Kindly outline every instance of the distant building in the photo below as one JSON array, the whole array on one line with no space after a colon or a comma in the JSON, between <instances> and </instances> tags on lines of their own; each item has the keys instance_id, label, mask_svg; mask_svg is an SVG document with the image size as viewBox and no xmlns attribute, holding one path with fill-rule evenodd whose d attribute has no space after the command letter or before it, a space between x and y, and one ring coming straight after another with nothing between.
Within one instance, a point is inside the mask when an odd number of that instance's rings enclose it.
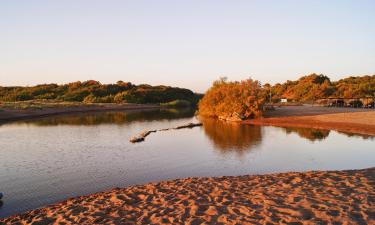
<instances>
[{"instance_id":1,"label":"distant building","mask_svg":"<svg viewBox=\"0 0 375 225\"><path fill-rule=\"evenodd\" d=\"M279 101L282 103L287 103L289 101L285 98L284 98Z\"/></svg>"}]
</instances>

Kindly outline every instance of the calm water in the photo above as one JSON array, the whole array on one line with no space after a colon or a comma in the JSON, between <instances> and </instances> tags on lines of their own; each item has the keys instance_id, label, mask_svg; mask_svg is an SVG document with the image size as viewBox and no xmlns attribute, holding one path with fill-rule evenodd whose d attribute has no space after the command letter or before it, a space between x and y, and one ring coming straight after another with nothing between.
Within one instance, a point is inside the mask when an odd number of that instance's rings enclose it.
<instances>
[{"instance_id":1,"label":"calm water","mask_svg":"<svg viewBox=\"0 0 375 225\"><path fill-rule=\"evenodd\" d=\"M115 187L122 187L156 181L194 176L211 176L257 174L292 171L345 169L357 169L375 166L375 139L361 136L349 135L332 131L323 131L311 129L291 129L233 124L212 120L203 120L204 126L195 128L169 131L151 134L144 143L132 144L128 141L130 137L146 129L165 128L197 121L192 110L165 110L163 111L126 112L112 112L63 116L11 123L0 125L0 192L4 193L4 204L0 209L0 217L22 212L66 199L66 198L105 190Z\"/></svg>"}]
</instances>

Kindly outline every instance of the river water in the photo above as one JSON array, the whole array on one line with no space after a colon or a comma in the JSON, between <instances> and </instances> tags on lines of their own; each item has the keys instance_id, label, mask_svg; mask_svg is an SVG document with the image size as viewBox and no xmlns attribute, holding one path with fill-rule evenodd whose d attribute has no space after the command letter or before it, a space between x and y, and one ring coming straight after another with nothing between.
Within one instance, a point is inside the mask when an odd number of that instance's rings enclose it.
<instances>
[{"instance_id":1,"label":"river water","mask_svg":"<svg viewBox=\"0 0 375 225\"><path fill-rule=\"evenodd\" d=\"M164 180L197 176L214 176L256 174L279 172L315 170L359 169L375 166L375 139L370 137L314 129L266 127L228 123L210 119L201 119L203 126L193 128L154 133L147 137L145 142L133 144L128 139L146 129L156 129L172 127L198 121L194 114L194 110L180 109L146 111L86 113L51 117L8 123L0 125L0 192L4 193L3 204L0 210L0 217L4 217L64 200L70 197L84 195L117 187L122 187Z\"/></svg>"}]
</instances>

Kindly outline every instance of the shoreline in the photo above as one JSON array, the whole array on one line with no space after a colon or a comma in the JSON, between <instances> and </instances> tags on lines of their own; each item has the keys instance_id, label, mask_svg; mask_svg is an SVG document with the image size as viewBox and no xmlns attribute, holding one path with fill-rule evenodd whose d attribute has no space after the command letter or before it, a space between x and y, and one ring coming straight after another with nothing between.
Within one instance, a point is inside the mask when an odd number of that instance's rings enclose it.
<instances>
[{"instance_id":1,"label":"shoreline","mask_svg":"<svg viewBox=\"0 0 375 225\"><path fill-rule=\"evenodd\" d=\"M310 116L292 116L278 117L262 118L246 121L240 123L247 124L267 126L288 127L295 127L310 128L328 130L333 130L341 132L364 135L375 136L375 111L369 112L348 112L342 113L322 114Z\"/></svg>"},{"instance_id":2,"label":"shoreline","mask_svg":"<svg viewBox=\"0 0 375 225\"><path fill-rule=\"evenodd\" d=\"M86 104L74 106L47 107L40 109L31 108L23 109L16 109L0 108L0 123L4 123L23 120L32 119L42 118L52 116L73 114L77 113L96 112L116 111L117 110L121 111L142 110L160 109L163 107L159 105L143 104L115 104L105 103L103 104Z\"/></svg>"},{"instance_id":3,"label":"shoreline","mask_svg":"<svg viewBox=\"0 0 375 225\"><path fill-rule=\"evenodd\" d=\"M253 224L276 223L291 223L295 222L312 224L321 223L333 223L342 221L365 224L375 220L374 213L375 203L373 197L375 193L375 167L371 168L355 170L292 172L261 175L228 176L218 177L197 177L171 180L124 188L116 188L111 190L74 198L42 208L0 219L0 223L57 223L62 222L66 224L118 223L131 224L158 223L175 224L193 224L202 222L228 224L234 224L240 222L245 222Z\"/></svg>"},{"instance_id":4,"label":"shoreline","mask_svg":"<svg viewBox=\"0 0 375 225\"><path fill-rule=\"evenodd\" d=\"M335 131L364 135L375 136L375 110L369 109L337 108L302 106L282 106L273 111L269 111L264 114L264 117L256 119L241 121L238 123L265 126L288 127L296 127L329 130L337 130ZM0 107L0 123L4 123L23 120L42 118L52 116L73 114L77 113L114 111L118 110L123 111L160 109L165 107L153 104L123 104L101 103L94 104L79 104L71 106L57 106L40 108L14 109Z\"/></svg>"}]
</instances>

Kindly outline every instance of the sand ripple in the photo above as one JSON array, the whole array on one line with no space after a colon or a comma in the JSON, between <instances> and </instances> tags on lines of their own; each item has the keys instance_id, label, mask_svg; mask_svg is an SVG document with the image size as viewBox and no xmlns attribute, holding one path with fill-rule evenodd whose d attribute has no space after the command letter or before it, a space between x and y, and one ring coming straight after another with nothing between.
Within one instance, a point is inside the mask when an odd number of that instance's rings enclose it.
<instances>
[{"instance_id":1,"label":"sand ripple","mask_svg":"<svg viewBox=\"0 0 375 225\"><path fill-rule=\"evenodd\" d=\"M67 200L58 204L1 220L0 223L16 223L23 224L27 223L44 224L52 223L69 224L199 224L340 224L375 224L375 168L363 170L274 174L268 175L207 178L190 178L113 190Z\"/></svg>"}]
</instances>

